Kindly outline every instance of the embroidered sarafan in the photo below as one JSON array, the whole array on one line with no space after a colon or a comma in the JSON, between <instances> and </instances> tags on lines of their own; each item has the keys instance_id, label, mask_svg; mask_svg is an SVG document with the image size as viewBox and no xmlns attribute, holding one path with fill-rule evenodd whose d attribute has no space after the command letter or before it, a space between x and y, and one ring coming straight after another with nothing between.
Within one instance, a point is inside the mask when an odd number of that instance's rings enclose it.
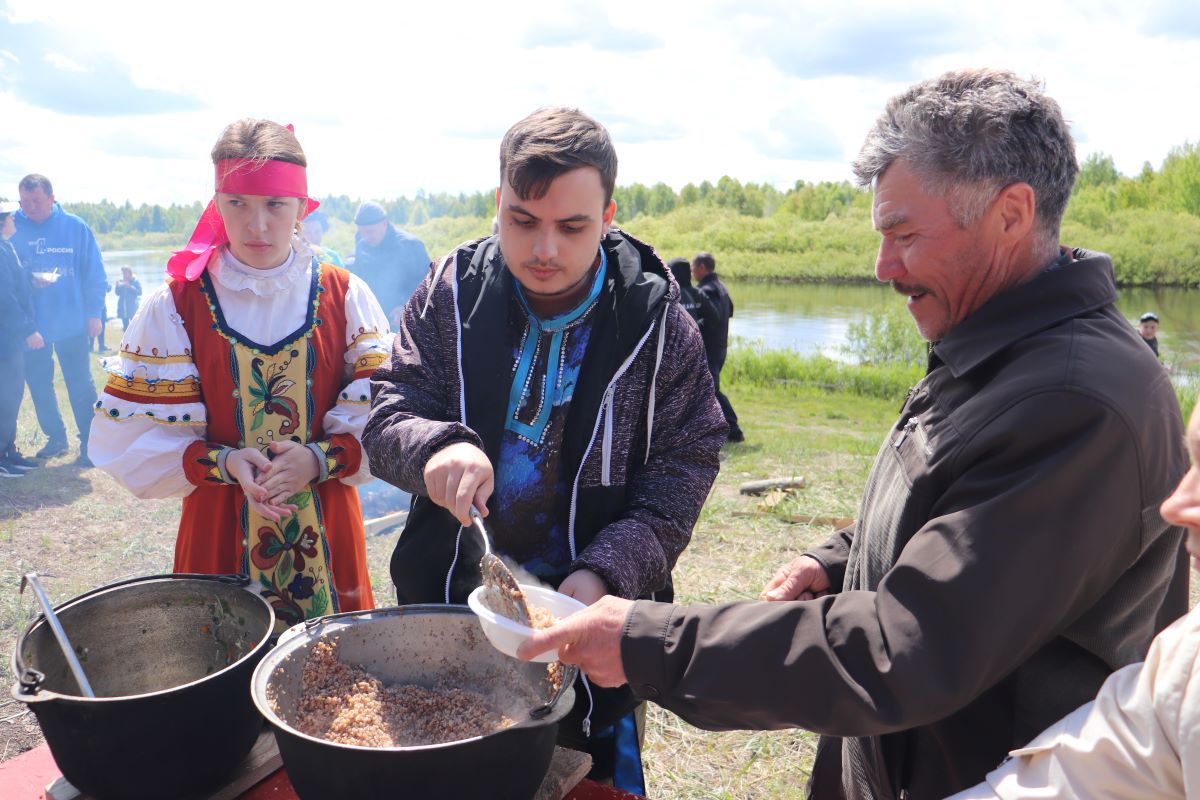
<instances>
[{"instance_id":1,"label":"embroidered sarafan","mask_svg":"<svg viewBox=\"0 0 1200 800\"><path fill-rule=\"evenodd\" d=\"M93 425L93 460L139 496L184 496L175 563L176 572L240 573L251 576L285 625L338 610L357 610L374 606L365 561L363 522L354 483L371 479L358 439L369 405L356 399L369 393L370 366L384 360L391 344L386 319L366 286L342 269L295 257L275 270L257 271L239 264L223 251L197 281L171 283L150 297L131 323L120 352L105 363L110 376ZM227 467L229 454L251 446L269 455L275 442L291 442L308 448L319 464L318 479L289 498L297 513L276 523L254 513Z\"/></svg>"}]
</instances>

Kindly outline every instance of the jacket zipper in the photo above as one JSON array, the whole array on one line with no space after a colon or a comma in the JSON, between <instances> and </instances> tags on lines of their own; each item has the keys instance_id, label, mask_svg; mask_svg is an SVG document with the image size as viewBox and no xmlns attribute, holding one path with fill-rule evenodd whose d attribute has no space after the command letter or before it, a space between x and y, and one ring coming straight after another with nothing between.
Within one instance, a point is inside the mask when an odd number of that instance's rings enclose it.
<instances>
[{"instance_id":1,"label":"jacket zipper","mask_svg":"<svg viewBox=\"0 0 1200 800\"><path fill-rule=\"evenodd\" d=\"M600 430L601 419L610 403L616 403L611 399L602 403L593 425L593 431L580 461L572 484L569 508L568 531L569 550L572 561L578 557L575 539L575 523L579 483L583 468L596 442L597 435ZM641 338L632 352L615 372L606 388L604 397L612 399L615 395L615 386L634 361L654 329L653 324Z\"/></svg>"},{"instance_id":2,"label":"jacket zipper","mask_svg":"<svg viewBox=\"0 0 1200 800\"><path fill-rule=\"evenodd\" d=\"M460 422L467 426L466 411L465 382L462 353L462 321L458 303L458 276L456 271L451 281L452 301L455 317L457 368L459 387L459 404ZM459 556L465 529L460 525L456 538L454 555L444 579L444 598L446 604L450 604L452 578ZM422 318L429 307L434 291L434 287L453 257L453 253L446 256L431 282L425 306L421 313Z\"/></svg>"},{"instance_id":3,"label":"jacket zipper","mask_svg":"<svg viewBox=\"0 0 1200 800\"><path fill-rule=\"evenodd\" d=\"M900 430L899 435L892 444L895 449L899 450L908 435L914 431L918 424L915 417L907 420Z\"/></svg>"},{"instance_id":4,"label":"jacket zipper","mask_svg":"<svg viewBox=\"0 0 1200 800\"><path fill-rule=\"evenodd\" d=\"M607 417L605 436L606 442L602 442L602 477L604 485L608 485L608 471L610 467L611 429L612 410L616 384L636 358L653 330L652 325L639 341L633 351L617 370L606 388L605 395L606 400L601 404L601 409L593 425L593 431L578 467L572 486L569 508L568 527L568 540L570 556L572 562L578 557L575 538L575 528L579 483L583 468L594 445L600 425L600 414ZM583 675L585 689L589 699L589 709L581 724L581 728L585 737L591 737L591 714L594 709L594 701L588 679Z\"/></svg>"},{"instance_id":5,"label":"jacket zipper","mask_svg":"<svg viewBox=\"0 0 1200 800\"><path fill-rule=\"evenodd\" d=\"M916 417L910 417L901 428L898 436L892 444L895 449L899 450L908 436L912 434L916 439L922 450L927 457L931 456L932 452L927 433Z\"/></svg>"},{"instance_id":6,"label":"jacket zipper","mask_svg":"<svg viewBox=\"0 0 1200 800\"><path fill-rule=\"evenodd\" d=\"M602 443L601 485L607 487L611 485L611 463L613 431L613 420L615 387L611 384L607 391L602 405L604 417L604 431Z\"/></svg>"}]
</instances>

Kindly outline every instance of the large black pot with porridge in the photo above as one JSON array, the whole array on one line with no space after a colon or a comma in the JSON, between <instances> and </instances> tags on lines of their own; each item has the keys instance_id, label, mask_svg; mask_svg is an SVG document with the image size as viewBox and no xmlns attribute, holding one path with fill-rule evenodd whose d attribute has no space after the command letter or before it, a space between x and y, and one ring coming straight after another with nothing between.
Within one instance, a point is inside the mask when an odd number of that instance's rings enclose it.
<instances>
[{"instance_id":1,"label":"large black pot with porridge","mask_svg":"<svg viewBox=\"0 0 1200 800\"><path fill-rule=\"evenodd\" d=\"M252 697L274 732L291 783L302 800L372 800L376 798L526 800L534 796L548 770L557 737L558 723L573 706L576 667L565 667L558 686L549 677L546 663L521 662L496 651L484 637L477 618L467 607L452 605L414 605L334 615L298 625L283 634L275 648L260 661L252 680ZM320 641L336 643L339 661L361 667L388 686L414 684L428 689L459 688L475 691L517 724L484 735L438 744L402 747L370 747L341 744L300 732L296 714L305 660L310 648Z\"/></svg>"}]
</instances>

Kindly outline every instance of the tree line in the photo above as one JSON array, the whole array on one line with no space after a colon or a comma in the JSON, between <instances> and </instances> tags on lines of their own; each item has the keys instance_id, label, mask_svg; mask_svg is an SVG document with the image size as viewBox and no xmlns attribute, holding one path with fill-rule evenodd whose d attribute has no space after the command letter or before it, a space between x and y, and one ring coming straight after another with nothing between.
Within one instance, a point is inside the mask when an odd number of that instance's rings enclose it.
<instances>
[{"instance_id":1,"label":"tree line","mask_svg":"<svg viewBox=\"0 0 1200 800\"><path fill-rule=\"evenodd\" d=\"M724 176L715 182L689 183L677 191L664 183L617 186L618 223L636 236L655 244L664 256L689 256L702 249L718 254L721 271L733 277L770 279L867 280L878 238L870 226L871 193L848 182L797 182L785 189ZM1186 143L1172 149L1157 170L1148 161L1135 177L1119 173L1111 156L1096 153L1084 160L1063 225L1063 242L1112 253L1120 281L1125 284L1192 284L1200 282L1200 145ZM393 221L425 239L431 254L456 245L465 236L485 234L494 212L494 189L470 193L428 193L382 201ZM203 204L119 205L106 200L98 203L64 203L64 207L87 220L104 242L166 246L184 240L201 212ZM324 212L334 221L333 247L353 249L353 215L361 200L342 195L320 198Z\"/></svg>"},{"instance_id":2,"label":"tree line","mask_svg":"<svg viewBox=\"0 0 1200 800\"><path fill-rule=\"evenodd\" d=\"M639 183L616 187L614 193L620 221L628 222L642 215L657 217L688 206L705 206L732 210L743 216L767 217L780 213L814 221L845 212L857 204L860 208L869 209L869 195L847 182L808 183L799 179L793 187L782 191L769 184L744 183L724 175L715 184L707 180L699 184L689 183L677 192L663 182L649 186ZM189 233L203 209L203 203L135 206L128 201L119 205L107 200L97 202L65 202L62 207L84 219L97 234ZM402 226L418 226L440 217L491 217L494 213L494 190L471 193L428 193L420 189L413 198L403 197L379 201L387 210L392 221ZM361 200L344 195L319 198L322 210L332 219L350 223Z\"/></svg>"}]
</instances>

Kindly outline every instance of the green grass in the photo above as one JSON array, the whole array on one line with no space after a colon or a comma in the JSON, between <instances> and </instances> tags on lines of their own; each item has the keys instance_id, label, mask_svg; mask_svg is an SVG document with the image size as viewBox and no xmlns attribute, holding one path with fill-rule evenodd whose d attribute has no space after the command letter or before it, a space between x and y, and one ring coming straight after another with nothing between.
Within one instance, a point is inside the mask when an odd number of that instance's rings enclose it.
<instances>
[{"instance_id":1,"label":"green grass","mask_svg":"<svg viewBox=\"0 0 1200 800\"><path fill-rule=\"evenodd\" d=\"M801 357L789 351L755 348L736 349L731 352L722 374L722 381L756 387L791 385L816 389L831 393L848 393L853 395L886 399L903 398L906 391L918 381L924 372L920 366L899 364L887 365L851 365L822 356Z\"/></svg>"}]
</instances>

